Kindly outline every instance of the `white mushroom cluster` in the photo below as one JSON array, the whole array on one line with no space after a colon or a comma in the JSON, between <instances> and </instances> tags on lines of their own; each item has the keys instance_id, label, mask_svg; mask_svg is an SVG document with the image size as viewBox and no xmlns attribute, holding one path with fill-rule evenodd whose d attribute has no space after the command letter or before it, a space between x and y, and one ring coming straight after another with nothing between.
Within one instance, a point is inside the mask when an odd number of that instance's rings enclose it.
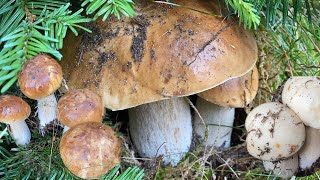
<instances>
[{"instance_id":1,"label":"white mushroom cluster","mask_svg":"<svg viewBox=\"0 0 320 180\"><path fill-rule=\"evenodd\" d=\"M248 151L251 155L264 161L264 166L266 170L271 170L275 175L284 178L292 177L299 169L304 170L311 167L314 162L320 157L320 149L316 147L320 145L320 139L318 138L320 134L319 128L320 128L320 77L291 77L284 85L282 93L282 104L277 102L265 103L253 109L248 115L245 123L245 127L248 133L246 141Z\"/></svg>"}]
</instances>

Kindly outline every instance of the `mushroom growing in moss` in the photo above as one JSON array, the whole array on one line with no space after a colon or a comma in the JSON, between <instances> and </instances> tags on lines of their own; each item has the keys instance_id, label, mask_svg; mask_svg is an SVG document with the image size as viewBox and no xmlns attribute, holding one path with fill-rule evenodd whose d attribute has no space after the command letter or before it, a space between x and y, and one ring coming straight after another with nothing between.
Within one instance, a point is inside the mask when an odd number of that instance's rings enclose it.
<instances>
[{"instance_id":1,"label":"mushroom growing in moss","mask_svg":"<svg viewBox=\"0 0 320 180\"><path fill-rule=\"evenodd\" d=\"M222 84L216 87L206 91L196 94L199 96L196 103L196 107L202 117L204 121L208 126L208 141L206 142L209 146L224 147L230 147L231 140L232 128L235 116L235 108L241 108L245 107L253 100L257 93L258 89L258 71L255 66L251 71L243 76L229 80ZM194 129L196 134L203 138L205 134L205 126L200 118L198 114L195 114L194 123Z\"/></svg>"},{"instance_id":2,"label":"mushroom growing in moss","mask_svg":"<svg viewBox=\"0 0 320 180\"><path fill-rule=\"evenodd\" d=\"M147 1L136 0L137 15L131 19L125 18L119 20L115 18L105 22L100 21L90 24L94 30L94 37L85 33L75 47L75 40L67 36L62 52L67 61L62 61L68 87L72 89L81 88L87 88L98 93L103 98L105 107L114 110L134 108L130 110L130 133L134 136L133 141L138 150L140 156L152 158L163 155L164 163L176 165L187 152L191 142L192 130L190 109L185 100L176 98L195 94L212 88L230 79L244 75L254 66L257 58L257 46L252 34L238 26L237 20L227 20L221 17L207 15L184 8L161 5ZM178 0L174 3L208 12L219 13L221 8L214 1L188 1ZM146 140L153 145L146 148L139 147L139 143ZM185 115L181 116L175 111L186 107L183 111ZM170 125L172 121L178 122L174 126ZM171 158L175 153L179 158ZM137 123L142 128L135 128ZM81 52L81 56L77 56L77 52Z\"/></svg>"},{"instance_id":3,"label":"mushroom growing in moss","mask_svg":"<svg viewBox=\"0 0 320 180\"><path fill-rule=\"evenodd\" d=\"M43 128L52 121L56 119L57 101L54 92L59 88L62 81L62 69L60 65L52 58L48 55L44 54L41 54L25 62L21 71L18 78L18 82L20 86L21 92L29 98L37 100L37 110L41 132L44 133Z\"/></svg>"},{"instance_id":4,"label":"mushroom growing in moss","mask_svg":"<svg viewBox=\"0 0 320 180\"><path fill-rule=\"evenodd\" d=\"M245 127L248 133L246 138L247 148L248 152L253 156L259 159L269 161L276 161L287 158L295 154L301 148L305 141L305 126L297 115L285 105L274 102L259 105L250 112L246 118Z\"/></svg>"},{"instance_id":5,"label":"mushroom growing in moss","mask_svg":"<svg viewBox=\"0 0 320 180\"><path fill-rule=\"evenodd\" d=\"M2 95L4 96L0 96L0 122L8 124L10 126L10 130L11 134L17 145L22 145L29 144L31 138L31 134L29 129L25 121L29 116L31 112L31 109L29 105L22 99L16 96L8 95Z\"/></svg>"},{"instance_id":6,"label":"mushroom growing in moss","mask_svg":"<svg viewBox=\"0 0 320 180\"><path fill-rule=\"evenodd\" d=\"M88 179L95 179L99 178L120 163L121 144L115 135L115 132L108 126L102 123L92 122L88 122L86 123L82 123L72 127L64 134L60 142L60 154L64 164L73 174L81 178Z\"/></svg>"},{"instance_id":7,"label":"mushroom growing in moss","mask_svg":"<svg viewBox=\"0 0 320 180\"><path fill-rule=\"evenodd\" d=\"M59 121L65 126L63 132L65 132L71 127L84 122L102 122L104 111L104 107L101 99L98 95L87 89L77 89L75 90L70 90L60 98L58 104L57 114Z\"/></svg>"}]
</instances>

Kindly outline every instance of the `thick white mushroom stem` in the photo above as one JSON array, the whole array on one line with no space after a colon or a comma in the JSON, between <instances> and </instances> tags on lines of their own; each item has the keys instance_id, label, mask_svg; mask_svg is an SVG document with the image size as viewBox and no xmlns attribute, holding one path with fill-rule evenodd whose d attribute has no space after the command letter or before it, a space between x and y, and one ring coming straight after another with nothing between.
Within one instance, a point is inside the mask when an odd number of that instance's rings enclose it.
<instances>
[{"instance_id":1,"label":"thick white mushroom stem","mask_svg":"<svg viewBox=\"0 0 320 180\"><path fill-rule=\"evenodd\" d=\"M207 101L199 97L198 98L196 103L196 107L203 120L203 122L197 113L195 113L194 122L194 129L195 133L203 139L205 138L205 134L206 130L204 123L208 126L208 138L206 143L210 146L221 147L225 148L230 147L231 140L232 128L234 120L235 110L234 108L220 106Z\"/></svg>"},{"instance_id":2,"label":"thick white mushroom stem","mask_svg":"<svg viewBox=\"0 0 320 180\"><path fill-rule=\"evenodd\" d=\"M189 104L184 98L171 98L173 99L164 100L143 105L129 109L129 120L130 132L134 145L135 145L140 156L150 158L158 157L162 155L165 164L170 164L173 166L177 165L181 159L188 151L191 143L192 133L192 119Z\"/></svg>"},{"instance_id":3,"label":"thick white mushroom stem","mask_svg":"<svg viewBox=\"0 0 320 180\"><path fill-rule=\"evenodd\" d=\"M298 151L299 161L299 165L302 170L308 169L309 168L317 161L320 156L320 150L319 146L320 142L320 133L319 129L317 129L309 127L306 126L306 139L304 144L300 150Z\"/></svg>"},{"instance_id":4,"label":"thick white mushroom stem","mask_svg":"<svg viewBox=\"0 0 320 180\"><path fill-rule=\"evenodd\" d=\"M265 170L270 171L272 171L273 174L284 179L289 178L293 176L297 173L299 168L298 163L298 157L296 153L295 155L283 160L277 161L271 162L273 161L263 161L263 163Z\"/></svg>"},{"instance_id":5,"label":"thick white mushroom stem","mask_svg":"<svg viewBox=\"0 0 320 180\"><path fill-rule=\"evenodd\" d=\"M57 102L56 98L54 94L50 94L52 95L37 100L38 104L38 115L41 133L43 134L44 133L43 130L45 126L56 119L57 119L57 114L56 116L57 110Z\"/></svg>"},{"instance_id":6,"label":"thick white mushroom stem","mask_svg":"<svg viewBox=\"0 0 320 180\"><path fill-rule=\"evenodd\" d=\"M31 134L29 129L25 121L23 120L19 121L17 121L8 123L8 124L10 127L11 134L17 145L22 145L29 144L31 138Z\"/></svg>"}]
</instances>

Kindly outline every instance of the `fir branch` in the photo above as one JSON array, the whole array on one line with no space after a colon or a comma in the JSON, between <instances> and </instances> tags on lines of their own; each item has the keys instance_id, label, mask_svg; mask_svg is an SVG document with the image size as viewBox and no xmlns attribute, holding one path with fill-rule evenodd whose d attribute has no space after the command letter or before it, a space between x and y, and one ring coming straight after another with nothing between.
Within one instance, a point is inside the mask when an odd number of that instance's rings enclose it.
<instances>
[{"instance_id":1,"label":"fir branch","mask_svg":"<svg viewBox=\"0 0 320 180\"><path fill-rule=\"evenodd\" d=\"M103 15L103 16L102 20L105 21L111 14L116 16L119 20L120 18L120 13L121 13L127 17L133 16L135 15L134 6L134 2L131 0L84 0L82 4L81 5L82 7L86 6L86 14L89 15L95 13L95 19Z\"/></svg>"},{"instance_id":2,"label":"fir branch","mask_svg":"<svg viewBox=\"0 0 320 180\"><path fill-rule=\"evenodd\" d=\"M71 3L67 3L57 0L52 1L46 0L35 0L31 1L25 0L17 0L15 3L11 2L4 4L3 1L0 2L3 6L0 11L1 22L0 23L4 28L0 31L0 46L2 43L2 48L0 51L0 78L1 94L10 88L17 81L17 75L25 61L41 53L48 53L60 60L62 56L58 50L62 48L63 40L69 28L74 34L78 35L76 28L79 28L89 32L90 30L78 24L91 21L91 18L85 18L80 15L83 9L81 9L74 13L69 8Z\"/></svg>"},{"instance_id":3,"label":"fir branch","mask_svg":"<svg viewBox=\"0 0 320 180\"><path fill-rule=\"evenodd\" d=\"M0 146L0 178L6 180L17 179L80 179L72 174L65 166L59 155L59 141L54 141L53 146L45 140L41 140L43 141L35 142L26 147L22 147L15 152L11 152ZM137 167L130 167L121 173L120 172L120 165L118 165L107 173L107 174L100 178L100 180L123 180L134 179L139 180L143 179L144 175L144 170ZM48 171L49 163L48 159L51 153L52 151L52 160L50 165L52 170ZM51 141L47 138L48 142Z\"/></svg>"},{"instance_id":4,"label":"fir branch","mask_svg":"<svg viewBox=\"0 0 320 180\"><path fill-rule=\"evenodd\" d=\"M226 2L227 6L231 6L235 12L239 17L240 23L243 23L244 27L244 28L248 28L251 29L251 27L254 27L254 29L258 29L257 28L260 23L260 17L256 14L258 13L256 9L255 10L254 5L248 2L246 2L242 0L225 0L225 4Z\"/></svg>"}]
</instances>

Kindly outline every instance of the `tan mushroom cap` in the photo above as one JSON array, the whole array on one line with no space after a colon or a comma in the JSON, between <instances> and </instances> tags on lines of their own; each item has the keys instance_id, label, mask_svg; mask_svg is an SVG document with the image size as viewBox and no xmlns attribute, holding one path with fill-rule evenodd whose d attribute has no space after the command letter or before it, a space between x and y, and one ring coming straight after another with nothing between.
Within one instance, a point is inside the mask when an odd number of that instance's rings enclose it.
<instances>
[{"instance_id":1,"label":"tan mushroom cap","mask_svg":"<svg viewBox=\"0 0 320 180\"><path fill-rule=\"evenodd\" d=\"M25 62L25 63L19 75L18 81L21 90L23 94L32 99L38 99L43 98L52 94L59 88L62 81L62 69L58 62L49 56L45 54L41 54L37 56Z\"/></svg>"},{"instance_id":2,"label":"tan mushroom cap","mask_svg":"<svg viewBox=\"0 0 320 180\"><path fill-rule=\"evenodd\" d=\"M87 89L78 89L74 90L71 90L61 97L58 103L57 115L59 120L61 123L70 127L85 122L102 122L102 118L104 113L104 107L101 99L98 95Z\"/></svg>"},{"instance_id":3,"label":"tan mushroom cap","mask_svg":"<svg viewBox=\"0 0 320 180\"><path fill-rule=\"evenodd\" d=\"M90 35L86 34L78 40L71 36L67 37L62 52L65 58L62 62L68 85L70 89L87 88L97 92L104 100L105 107L114 110L124 109L146 103L178 96L186 96L208 90L230 79L244 75L252 69L257 59L257 46L253 36L249 31L242 29L238 22L234 20L227 20L223 17L212 16L179 7L174 7L140 0L135 2L137 6L137 15L133 18L124 18L120 20L111 17L107 22L99 22L90 24L94 32ZM189 1L177 0L172 2L203 11L220 13L219 8L215 2L202 0L196 1Z\"/></svg>"},{"instance_id":4,"label":"tan mushroom cap","mask_svg":"<svg viewBox=\"0 0 320 180\"><path fill-rule=\"evenodd\" d=\"M120 159L121 145L120 141L116 138L115 133L110 127L102 123L92 122L85 123L79 124L69 129L66 133L62 138L60 142L60 154L63 161L67 168L75 175L81 178L88 179L93 179L98 178L105 174L110 170L120 163Z\"/></svg>"},{"instance_id":5,"label":"tan mushroom cap","mask_svg":"<svg viewBox=\"0 0 320 180\"><path fill-rule=\"evenodd\" d=\"M202 92L198 94L197 95L206 100L221 106L233 107L237 108L244 107L250 103L254 99L256 95L258 90L259 78L257 67L255 66L251 71L243 76L229 80L218 86L206 91Z\"/></svg>"},{"instance_id":6,"label":"tan mushroom cap","mask_svg":"<svg viewBox=\"0 0 320 180\"><path fill-rule=\"evenodd\" d=\"M0 96L0 122L10 124L10 122L14 122L21 121L25 120L30 115L31 111L29 104L19 97L11 95L2 95L4 96Z\"/></svg>"}]
</instances>

